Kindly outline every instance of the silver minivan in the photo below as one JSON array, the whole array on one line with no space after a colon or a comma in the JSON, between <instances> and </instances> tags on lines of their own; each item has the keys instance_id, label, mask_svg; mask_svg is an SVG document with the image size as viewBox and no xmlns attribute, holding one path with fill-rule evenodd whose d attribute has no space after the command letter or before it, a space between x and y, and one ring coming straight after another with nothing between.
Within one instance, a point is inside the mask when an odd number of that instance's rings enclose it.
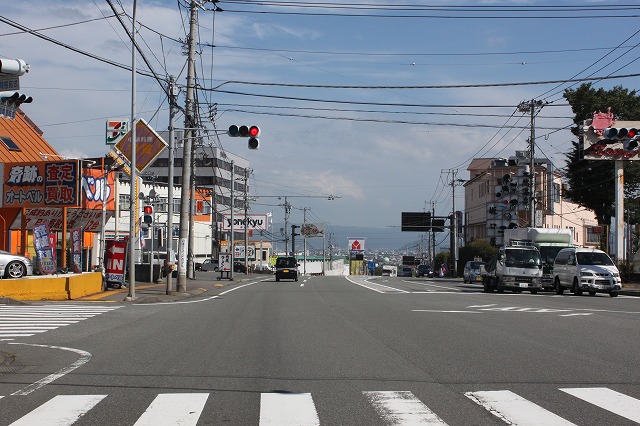
<instances>
[{"instance_id":1,"label":"silver minivan","mask_svg":"<svg viewBox=\"0 0 640 426\"><path fill-rule=\"evenodd\" d=\"M616 297L622 287L620 273L611 258L604 251L588 248L565 248L560 251L555 259L553 269L555 293L559 295L563 293L565 289L569 289L576 295L582 295L583 291L587 291L592 296L598 293L607 293L612 297Z\"/></svg>"}]
</instances>

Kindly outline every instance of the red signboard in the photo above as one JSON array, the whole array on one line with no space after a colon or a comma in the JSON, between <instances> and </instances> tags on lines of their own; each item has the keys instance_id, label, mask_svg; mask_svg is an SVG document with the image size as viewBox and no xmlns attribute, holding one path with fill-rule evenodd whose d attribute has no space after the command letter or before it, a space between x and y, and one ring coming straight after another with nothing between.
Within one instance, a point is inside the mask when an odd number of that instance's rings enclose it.
<instances>
[{"instance_id":1,"label":"red signboard","mask_svg":"<svg viewBox=\"0 0 640 426\"><path fill-rule=\"evenodd\" d=\"M106 240L105 278L107 282L124 283L124 279L127 245L127 241Z\"/></svg>"},{"instance_id":2,"label":"red signboard","mask_svg":"<svg viewBox=\"0 0 640 426\"><path fill-rule=\"evenodd\" d=\"M79 165L77 160L71 161L36 162L28 163L8 163L4 164L1 207L75 207L80 205L80 192Z\"/></svg>"}]
</instances>

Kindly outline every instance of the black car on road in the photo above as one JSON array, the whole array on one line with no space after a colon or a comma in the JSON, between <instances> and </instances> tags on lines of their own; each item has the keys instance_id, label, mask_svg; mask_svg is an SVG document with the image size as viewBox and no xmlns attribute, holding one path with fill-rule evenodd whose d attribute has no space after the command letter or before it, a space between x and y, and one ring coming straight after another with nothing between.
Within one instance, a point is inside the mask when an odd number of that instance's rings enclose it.
<instances>
[{"instance_id":1,"label":"black car on road","mask_svg":"<svg viewBox=\"0 0 640 426\"><path fill-rule=\"evenodd\" d=\"M298 282L298 263L296 258L292 256L288 256L284 257L277 257L275 265L275 278L278 283L281 279L292 279Z\"/></svg>"}]
</instances>

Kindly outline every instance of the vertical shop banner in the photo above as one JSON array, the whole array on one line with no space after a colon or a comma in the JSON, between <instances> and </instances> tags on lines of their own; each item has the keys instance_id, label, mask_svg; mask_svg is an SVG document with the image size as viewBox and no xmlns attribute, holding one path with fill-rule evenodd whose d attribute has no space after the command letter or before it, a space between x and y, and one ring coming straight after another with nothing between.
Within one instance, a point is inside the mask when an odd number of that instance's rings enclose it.
<instances>
[{"instance_id":1,"label":"vertical shop banner","mask_svg":"<svg viewBox=\"0 0 640 426\"><path fill-rule=\"evenodd\" d=\"M82 229L71 229L72 254L73 262L72 268L74 273L82 273Z\"/></svg>"},{"instance_id":2,"label":"vertical shop banner","mask_svg":"<svg viewBox=\"0 0 640 426\"><path fill-rule=\"evenodd\" d=\"M105 276L106 282L119 283L124 283L125 266L127 255L128 240L121 241L111 240L106 240L106 253Z\"/></svg>"},{"instance_id":3,"label":"vertical shop banner","mask_svg":"<svg viewBox=\"0 0 640 426\"><path fill-rule=\"evenodd\" d=\"M36 254L40 271L44 274L54 274L56 271L56 265L53 256L53 251L50 244L48 225L44 224L33 227L33 235L34 247Z\"/></svg>"}]
</instances>

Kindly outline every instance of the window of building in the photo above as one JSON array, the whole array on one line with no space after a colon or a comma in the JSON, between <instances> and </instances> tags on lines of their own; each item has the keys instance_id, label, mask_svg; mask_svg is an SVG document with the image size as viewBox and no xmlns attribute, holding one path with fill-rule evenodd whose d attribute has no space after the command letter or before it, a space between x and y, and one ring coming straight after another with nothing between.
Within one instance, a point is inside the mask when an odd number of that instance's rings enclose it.
<instances>
[{"instance_id":1,"label":"window of building","mask_svg":"<svg viewBox=\"0 0 640 426\"><path fill-rule=\"evenodd\" d=\"M561 187L560 183L554 183L553 186L553 191L552 198L555 203L559 203L560 201L560 195Z\"/></svg>"},{"instance_id":2,"label":"window of building","mask_svg":"<svg viewBox=\"0 0 640 426\"><path fill-rule=\"evenodd\" d=\"M1 135L0 139L9 150L14 151L21 151L21 149L10 137L2 136Z\"/></svg>"},{"instance_id":3,"label":"window of building","mask_svg":"<svg viewBox=\"0 0 640 426\"><path fill-rule=\"evenodd\" d=\"M596 244L600 242L601 231L601 227L595 227L589 226L587 227L586 228L586 243L594 243Z\"/></svg>"}]
</instances>

